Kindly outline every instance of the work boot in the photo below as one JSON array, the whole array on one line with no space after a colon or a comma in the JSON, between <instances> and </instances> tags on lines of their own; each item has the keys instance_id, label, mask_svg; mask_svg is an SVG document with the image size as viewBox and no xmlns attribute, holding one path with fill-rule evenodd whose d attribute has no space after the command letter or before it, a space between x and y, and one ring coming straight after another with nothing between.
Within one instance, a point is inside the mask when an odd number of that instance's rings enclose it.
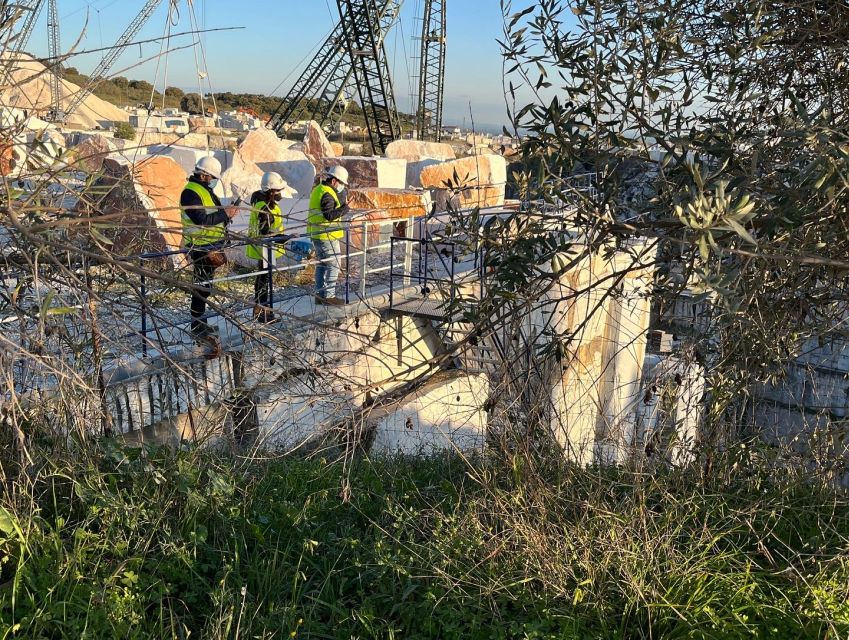
<instances>
[{"instance_id":1,"label":"work boot","mask_svg":"<svg viewBox=\"0 0 849 640\"><path fill-rule=\"evenodd\" d=\"M315 300L316 304L331 306L343 306L346 304L344 300L337 297L324 297L316 295Z\"/></svg>"},{"instance_id":2,"label":"work boot","mask_svg":"<svg viewBox=\"0 0 849 640\"><path fill-rule=\"evenodd\" d=\"M205 322L201 321L193 321L190 330L192 336L196 339L205 339L216 335L216 331L212 326Z\"/></svg>"},{"instance_id":3,"label":"work boot","mask_svg":"<svg viewBox=\"0 0 849 640\"><path fill-rule=\"evenodd\" d=\"M205 357L213 359L221 355L221 343L219 339L217 329L205 322L196 321L192 323L190 332L195 341L198 345L207 349Z\"/></svg>"},{"instance_id":4,"label":"work boot","mask_svg":"<svg viewBox=\"0 0 849 640\"><path fill-rule=\"evenodd\" d=\"M260 323L271 323L275 321L275 317L273 311L269 308L259 305L255 305L253 309L253 320Z\"/></svg>"}]
</instances>

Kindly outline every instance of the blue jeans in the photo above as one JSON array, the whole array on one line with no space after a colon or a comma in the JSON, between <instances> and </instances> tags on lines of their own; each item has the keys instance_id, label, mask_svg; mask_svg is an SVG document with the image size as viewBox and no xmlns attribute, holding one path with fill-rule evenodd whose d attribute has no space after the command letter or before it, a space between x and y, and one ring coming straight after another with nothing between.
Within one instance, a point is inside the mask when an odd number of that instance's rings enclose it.
<instances>
[{"instance_id":1,"label":"blue jeans","mask_svg":"<svg viewBox=\"0 0 849 640\"><path fill-rule=\"evenodd\" d=\"M321 240L313 238L312 240L317 260L321 261L316 265L315 276L315 295L325 298L335 297L337 281L340 273L340 240Z\"/></svg>"}]
</instances>

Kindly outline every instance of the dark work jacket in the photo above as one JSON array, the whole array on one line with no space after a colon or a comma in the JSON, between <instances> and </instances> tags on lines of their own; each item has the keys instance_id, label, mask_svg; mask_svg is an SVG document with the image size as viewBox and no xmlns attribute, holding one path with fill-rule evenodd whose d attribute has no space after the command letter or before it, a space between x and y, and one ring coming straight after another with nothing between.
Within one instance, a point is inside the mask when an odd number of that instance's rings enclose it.
<instances>
[{"instance_id":1,"label":"dark work jacket","mask_svg":"<svg viewBox=\"0 0 849 640\"><path fill-rule=\"evenodd\" d=\"M259 224L259 228L258 230L261 235L267 235L271 232L270 219L268 212L266 194L260 190L254 192L251 197L250 202L252 208L260 202L263 202L264 204L258 217Z\"/></svg>"},{"instance_id":2,"label":"dark work jacket","mask_svg":"<svg viewBox=\"0 0 849 640\"><path fill-rule=\"evenodd\" d=\"M350 209L347 203L347 190L345 200L340 199L340 206L336 207L336 203L331 194L324 194L320 202L321 206L321 211L327 221L333 221L349 213Z\"/></svg>"},{"instance_id":3,"label":"dark work jacket","mask_svg":"<svg viewBox=\"0 0 849 640\"><path fill-rule=\"evenodd\" d=\"M202 182L195 176L191 176L188 181L201 185L208 190L214 203L218 209L212 213L208 213L203 206L199 196L193 191L186 189L183 190L180 197L180 205L184 210L193 223L199 226L211 226L221 224L229 224L230 220L225 211L218 197Z\"/></svg>"}]
</instances>

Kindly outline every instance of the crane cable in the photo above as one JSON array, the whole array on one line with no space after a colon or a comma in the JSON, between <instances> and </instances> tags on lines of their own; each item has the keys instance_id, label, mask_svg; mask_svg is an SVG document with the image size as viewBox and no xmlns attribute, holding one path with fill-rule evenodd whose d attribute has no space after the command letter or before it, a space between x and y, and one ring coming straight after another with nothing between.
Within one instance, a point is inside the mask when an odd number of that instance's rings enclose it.
<instances>
[{"instance_id":1,"label":"crane cable","mask_svg":"<svg viewBox=\"0 0 849 640\"><path fill-rule=\"evenodd\" d=\"M289 72L268 95L274 96L280 88L281 89L284 84L295 72L299 70L306 61L314 56L315 53L333 32L336 29L335 24L313 47L297 64L292 66Z\"/></svg>"},{"instance_id":2,"label":"crane cable","mask_svg":"<svg viewBox=\"0 0 849 640\"><path fill-rule=\"evenodd\" d=\"M162 109L165 109L166 92L168 85L169 56L171 48L172 29L179 24L179 6L177 0L169 0L168 18L167 35L165 51L165 61L163 82L162 103Z\"/></svg>"},{"instance_id":3,"label":"crane cable","mask_svg":"<svg viewBox=\"0 0 849 640\"><path fill-rule=\"evenodd\" d=\"M160 51L156 58L157 60L150 96L147 107L148 115L148 121L153 110L155 94L159 78L160 68L163 58L165 58L165 67L167 71L167 60L168 53L167 38L170 33L171 25L171 20L170 9L172 0L169 3L169 13L166 17L165 26L163 30L160 47Z\"/></svg>"},{"instance_id":4,"label":"crane cable","mask_svg":"<svg viewBox=\"0 0 849 640\"><path fill-rule=\"evenodd\" d=\"M195 61L199 79L200 93L202 112L204 118L206 113L204 105L204 100L202 83L205 76L210 93L214 113L217 113L216 97L214 92L212 86L206 54L202 39L200 36L200 30L194 8L194 0L187 0L190 10L190 26L197 32L198 36L195 48ZM201 71L198 59L197 52L199 47L205 71ZM209 151L208 136L207 137L207 151Z\"/></svg>"},{"instance_id":5,"label":"crane cable","mask_svg":"<svg viewBox=\"0 0 849 640\"><path fill-rule=\"evenodd\" d=\"M146 130L150 122L154 108L154 101L156 89L159 79L160 66L164 57L165 59L165 72L167 76L168 55L170 50L170 37L172 22L172 9L176 4L176 0L169 0L169 9L166 18L160 48L160 52L156 59L157 60L153 82L147 108L147 114L145 120L143 129ZM134 153L133 162L137 160L141 145L137 145ZM164 100L164 89L163 91L163 102Z\"/></svg>"}]
</instances>

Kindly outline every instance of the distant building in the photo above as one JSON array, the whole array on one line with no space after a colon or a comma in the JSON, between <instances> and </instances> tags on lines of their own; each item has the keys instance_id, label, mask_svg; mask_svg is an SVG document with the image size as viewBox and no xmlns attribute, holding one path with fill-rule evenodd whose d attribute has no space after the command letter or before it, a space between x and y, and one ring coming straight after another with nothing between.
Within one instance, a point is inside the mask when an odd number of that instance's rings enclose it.
<instances>
[{"instance_id":1,"label":"distant building","mask_svg":"<svg viewBox=\"0 0 849 640\"><path fill-rule=\"evenodd\" d=\"M442 129L442 133L444 137L451 139L460 139L462 136L462 128L455 126L444 126Z\"/></svg>"},{"instance_id":2,"label":"distant building","mask_svg":"<svg viewBox=\"0 0 849 640\"><path fill-rule=\"evenodd\" d=\"M354 133L353 129L354 128L347 123L343 121L339 121L334 127L334 133L341 135L346 135Z\"/></svg>"},{"instance_id":3,"label":"distant building","mask_svg":"<svg viewBox=\"0 0 849 640\"><path fill-rule=\"evenodd\" d=\"M218 126L223 129L241 132L251 131L260 128L264 125L263 121L259 118L243 111L226 111L219 114Z\"/></svg>"},{"instance_id":4,"label":"distant building","mask_svg":"<svg viewBox=\"0 0 849 640\"><path fill-rule=\"evenodd\" d=\"M152 112L142 109L136 109L130 112L129 118L129 122L135 129L165 133L188 134L190 130L188 119L188 115L173 109L170 109L163 112L156 111Z\"/></svg>"}]
</instances>

